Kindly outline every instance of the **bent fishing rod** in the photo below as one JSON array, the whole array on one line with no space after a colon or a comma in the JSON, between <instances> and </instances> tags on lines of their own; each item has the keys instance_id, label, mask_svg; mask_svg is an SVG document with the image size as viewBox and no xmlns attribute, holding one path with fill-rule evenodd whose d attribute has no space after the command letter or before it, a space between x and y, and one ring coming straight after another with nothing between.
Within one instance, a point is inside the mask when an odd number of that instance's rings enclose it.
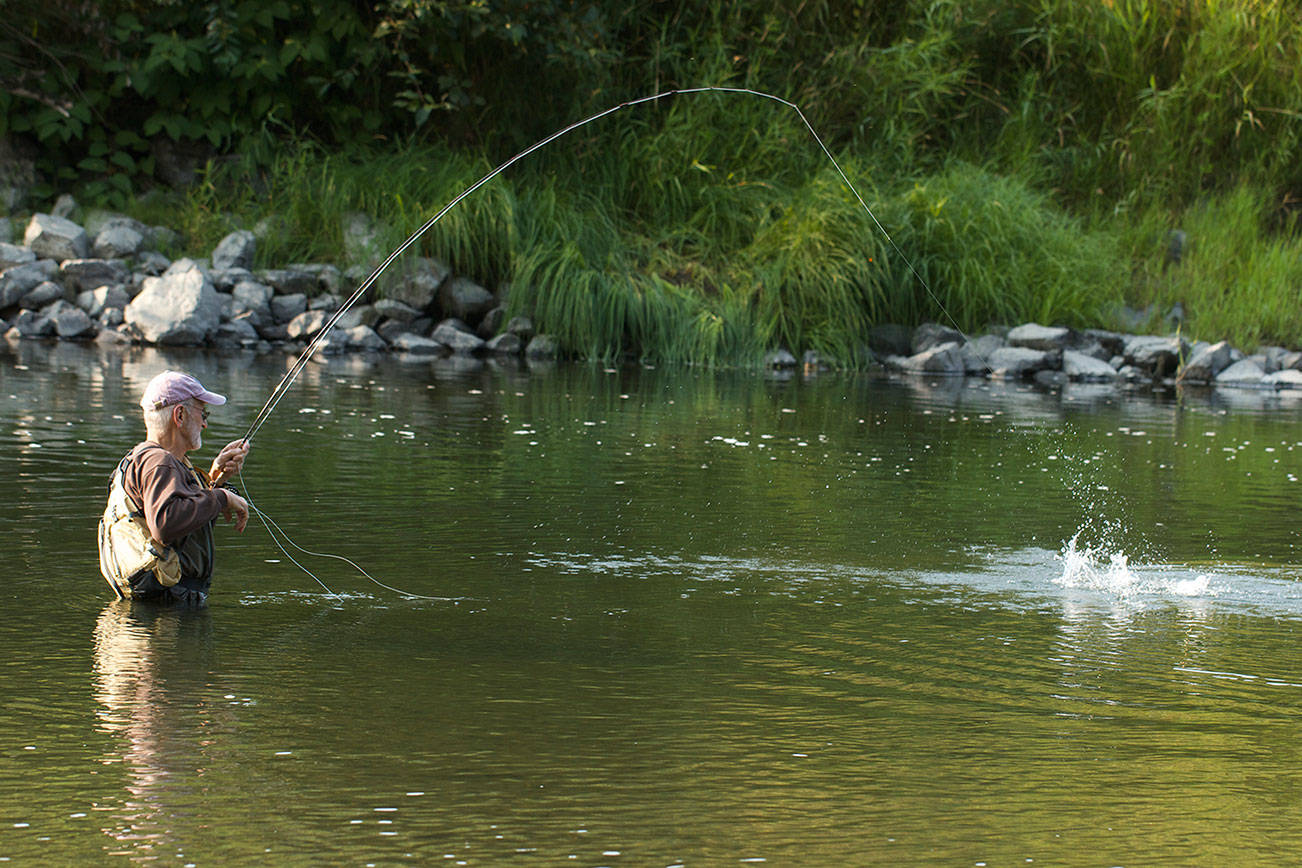
<instances>
[{"instance_id":1,"label":"bent fishing rod","mask_svg":"<svg viewBox=\"0 0 1302 868\"><path fill-rule=\"evenodd\" d=\"M514 164L567 134L624 109L658 101L672 96L705 93L724 93L748 95L774 101L793 110L837 172L843 182L912 274L957 331L963 331L925 280L878 219L798 105L782 97L747 88L722 86L705 86L693 88L675 89L623 102L567 126L536 142L497 166L459 194L423 224L376 266L326 322L275 387L250 424L242 441L248 443L271 415L304 368L320 348L341 319L374 284L394 262L457 205Z\"/></svg>"}]
</instances>

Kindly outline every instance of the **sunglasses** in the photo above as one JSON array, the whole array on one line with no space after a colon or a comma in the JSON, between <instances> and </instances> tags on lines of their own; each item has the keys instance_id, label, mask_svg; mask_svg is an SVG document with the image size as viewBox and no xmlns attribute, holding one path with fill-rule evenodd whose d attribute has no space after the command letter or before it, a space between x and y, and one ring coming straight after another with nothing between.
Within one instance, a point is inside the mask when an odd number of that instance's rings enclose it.
<instances>
[{"instance_id":1,"label":"sunglasses","mask_svg":"<svg viewBox=\"0 0 1302 868\"><path fill-rule=\"evenodd\" d=\"M208 421L210 415L210 411L206 409L206 407L201 406L198 410L204 423ZM182 408L193 412L196 408L188 404L181 404Z\"/></svg>"}]
</instances>

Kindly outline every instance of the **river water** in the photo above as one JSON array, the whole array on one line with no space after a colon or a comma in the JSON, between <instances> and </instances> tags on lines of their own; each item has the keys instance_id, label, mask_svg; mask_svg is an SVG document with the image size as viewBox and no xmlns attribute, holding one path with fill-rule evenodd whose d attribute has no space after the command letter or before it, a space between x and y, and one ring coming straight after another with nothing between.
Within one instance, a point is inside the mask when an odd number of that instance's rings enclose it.
<instances>
[{"instance_id":1,"label":"river water","mask_svg":"<svg viewBox=\"0 0 1302 868\"><path fill-rule=\"evenodd\" d=\"M0 593L0 860L18 863L596 865L1124 865L1281 862L1302 847L1302 674L1297 641L1302 618L1302 428L1298 400L1272 393L1129 395L1081 386L1051 394L1016 385L565 366L520 370L453 362L341 359L311 366L254 440L243 487L302 549L349 557L371 574L276 543L256 520L243 535L218 527L219 571L207 610L163 611L114 602L98 571L93 539L108 471L142 432L135 403L147 379L166 366L186 368L233 400L213 413L201 457L239 436L287 366L284 359L24 343L0 348L0 525L11 559Z\"/></svg>"}]
</instances>

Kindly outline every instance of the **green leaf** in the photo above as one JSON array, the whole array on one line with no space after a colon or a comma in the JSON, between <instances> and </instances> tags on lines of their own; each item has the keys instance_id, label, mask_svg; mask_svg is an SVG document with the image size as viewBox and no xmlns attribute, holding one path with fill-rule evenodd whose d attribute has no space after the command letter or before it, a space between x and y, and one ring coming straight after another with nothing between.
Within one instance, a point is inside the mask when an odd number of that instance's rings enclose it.
<instances>
[{"instance_id":1,"label":"green leaf","mask_svg":"<svg viewBox=\"0 0 1302 868\"><path fill-rule=\"evenodd\" d=\"M124 169L128 172L134 172L136 169L136 162L128 153L119 150L114 152L109 159L111 163Z\"/></svg>"},{"instance_id":2,"label":"green leaf","mask_svg":"<svg viewBox=\"0 0 1302 868\"><path fill-rule=\"evenodd\" d=\"M100 157L87 157L77 163L77 168L87 172L102 173L108 171L108 162Z\"/></svg>"}]
</instances>

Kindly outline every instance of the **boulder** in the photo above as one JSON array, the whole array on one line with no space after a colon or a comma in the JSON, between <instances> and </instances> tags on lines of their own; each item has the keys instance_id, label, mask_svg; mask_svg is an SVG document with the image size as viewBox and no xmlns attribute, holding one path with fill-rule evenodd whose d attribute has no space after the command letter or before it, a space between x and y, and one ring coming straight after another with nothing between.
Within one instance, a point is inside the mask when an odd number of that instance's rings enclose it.
<instances>
[{"instance_id":1,"label":"boulder","mask_svg":"<svg viewBox=\"0 0 1302 868\"><path fill-rule=\"evenodd\" d=\"M274 318L277 322L286 323L308 309L308 303L306 295L299 293L280 295L273 296L270 302L271 311Z\"/></svg>"},{"instance_id":2,"label":"boulder","mask_svg":"<svg viewBox=\"0 0 1302 868\"><path fill-rule=\"evenodd\" d=\"M1111 382L1119 378L1117 372L1109 363L1086 353L1074 350L1064 350L1062 356L1062 371L1069 380L1077 382Z\"/></svg>"},{"instance_id":3,"label":"boulder","mask_svg":"<svg viewBox=\"0 0 1302 868\"><path fill-rule=\"evenodd\" d=\"M1263 387L1263 381L1266 375L1258 363L1250 359L1243 359L1228 366L1215 377L1216 386L1222 386L1246 388Z\"/></svg>"},{"instance_id":4,"label":"boulder","mask_svg":"<svg viewBox=\"0 0 1302 868\"><path fill-rule=\"evenodd\" d=\"M145 242L145 235L129 225L121 223L113 223L101 229L94 237L91 253L93 257L104 259L114 259L134 256L141 251Z\"/></svg>"},{"instance_id":5,"label":"boulder","mask_svg":"<svg viewBox=\"0 0 1302 868\"><path fill-rule=\"evenodd\" d=\"M242 347L251 346L259 342L261 338L257 330L247 319L236 319L220 324L212 336L213 343L219 346L238 346Z\"/></svg>"},{"instance_id":6,"label":"boulder","mask_svg":"<svg viewBox=\"0 0 1302 868\"><path fill-rule=\"evenodd\" d=\"M965 343L961 347L961 355L964 361L965 371L968 375L974 375L983 376L991 370L989 360L994 352L1006 346L1005 339L996 335L983 335Z\"/></svg>"},{"instance_id":7,"label":"boulder","mask_svg":"<svg viewBox=\"0 0 1302 868\"><path fill-rule=\"evenodd\" d=\"M474 353L483 349L485 342L476 335L464 329L464 324L451 320L445 320L437 325L431 334L431 338L445 345L455 353L465 355Z\"/></svg>"},{"instance_id":8,"label":"boulder","mask_svg":"<svg viewBox=\"0 0 1302 868\"><path fill-rule=\"evenodd\" d=\"M219 270L238 268L247 270L252 268L257 245L257 239L253 232L246 230L238 230L227 235L219 242L212 254L212 269Z\"/></svg>"},{"instance_id":9,"label":"boulder","mask_svg":"<svg viewBox=\"0 0 1302 868\"><path fill-rule=\"evenodd\" d=\"M330 316L324 311L318 310L314 311L310 310L296 315L287 325L287 333L290 339L309 339L320 333Z\"/></svg>"},{"instance_id":10,"label":"boulder","mask_svg":"<svg viewBox=\"0 0 1302 868\"><path fill-rule=\"evenodd\" d=\"M1264 376L1261 385L1278 389L1302 389L1302 372L1296 369L1286 368Z\"/></svg>"},{"instance_id":11,"label":"boulder","mask_svg":"<svg viewBox=\"0 0 1302 868\"><path fill-rule=\"evenodd\" d=\"M339 269L335 266L330 264L308 263L289 264L289 269L313 275L317 283L318 291L330 295L336 295L341 291L343 284L343 277Z\"/></svg>"},{"instance_id":12,"label":"boulder","mask_svg":"<svg viewBox=\"0 0 1302 868\"><path fill-rule=\"evenodd\" d=\"M420 312L405 303L392 299L387 298L376 301L373 307L375 311L381 318L401 323L408 323L420 316Z\"/></svg>"},{"instance_id":13,"label":"boulder","mask_svg":"<svg viewBox=\"0 0 1302 868\"><path fill-rule=\"evenodd\" d=\"M14 266L0 273L0 309L14 305L25 295L41 283L55 279L58 273L58 264L50 259L41 259L33 262Z\"/></svg>"},{"instance_id":14,"label":"boulder","mask_svg":"<svg viewBox=\"0 0 1302 868\"><path fill-rule=\"evenodd\" d=\"M497 334L501 329L502 324L505 317L505 309L499 305L486 312L477 329L477 334L486 340Z\"/></svg>"},{"instance_id":15,"label":"boulder","mask_svg":"<svg viewBox=\"0 0 1302 868\"><path fill-rule=\"evenodd\" d=\"M903 361L902 368L906 373L951 376L960 376L965 374L965 364L961 350L961 344L957 341L948 341L914 354Z\"/></svg>"},{"instance_id":16,"label":"boulder","mask_svg":"<svg viewBox=\"0 0 1302 868\"><path fill-rule=\"evenodd\" d=\"M795 368L799 363L795 356L784 348L779 348L765 355L763 363L764 368L784 369ZM533 345L533 341L527 343L526 354ZM552 339L552 356L555 356L555 343Z\"/></svg>"},{"instance_id":17,"label":"boulder","mask_svg":"<svg viewBox=\"0 0 1302 868\"><path fill-rule=\"evenodd\" d=\"M61 218L68 219L78 209L78 204L75 199L71 194L64 193L58 196L51 210L51 215Z\"/></svg>"},{"instance_id":18,"label":"boulder","mask_svg":"<svg viewBox=\"0 0 1302 868\"><path fill-rule=\"evenodd\" d=\"M24 236L24 245L30 248L38 257L52 259L57 261L86 258L89 254L90 246L88 238L84 229L66 218L45 214L36 214L31 218Z\"/></svg>"},{"instance_id":19,"label":"boulder","mask_svg":"<svg viewBox=\"0 0 1302 868\"><path fill-rule=\"evenodd\" d=\"M52 321L57 336L66 339L73 339L93 336L98 330L95 321L82 309L65 301L58 301L48 310L43 313Z\"/></svg>"},{"instance_id":20,"label":"boulder","mask_svg":"<svg viewBox=\"0 0 1302 868\"><path fill-rule=\"evenodd\" d=\"M387 342L373 329L365 325L358 325L345 331L348 346L361 351L375 352L387 349Z\"/></svg>"},{"instance_id":21,"label":"boulder","mask_svg":"<svg viewBox=\"0 0 1302 868\"><path fill-rule=\"evenodd\" d=\"M111 346L118 346L131 343L131 339L124 331L119 328L105 327L100 330L95 339L96 344Z\"/></svg>"},{"instance_id":22,"label":"boulder","mask_svg":"<svg viewBox=\"0 0 1302 868\"><path fill-rule=\"evenodd\" d=\"M75 303L92 318L98 318L106 308L115 307L119 309L124 309L130 301L130 297L120 285L105 285L92 290L85 291L77 295Z\"/></svg>"},{"instance_id":23,"label":"boulder","mask_svg":"<svg viewBox=\"0 0 1302 868\"><path fill-rule=\"evenodd\" d=\"M422 355L440 355L447 352L447 347L438 341L425 337L409 333L401 333L392 338L391 342L394 349L403 352Z\"/></svg>"},{"instance_id":24,"label":"boulder","mask_svg":"<svg viewBox=\"0 0 1302 868\"><path fill-rule=\"evenodd\" d=\"M317 291L317 281L315 275L305 271L285 268L264 270L258 273L257 280L273 287L278 294L289 295L315 295Z\"/></svg>"},{"instance_id":25,"label":"boulder","mask_svg":"<svg viewBox=\"0 0 1302 868\"><path fill-rule=\"evenodd\" d=\"M873 353L879 356L908 356L911 352L912 330L904 326L891 323L873 325L868 332L868 344Z\"/></svg>"},{"instance_id":26,"label":"boulder","mask_svg":"<svg viewBox=\"0 0 1302 868\"><path fill-rule=\"evenodd\" d=\"M525 316L517 316L511 318L506 325L505 332L518 336L522 341L526 342L534 336L535 332L534 324L530 318Z\"/></svg>"},{"instance_id":27,"label":"boulder","mask_svg":"<svg viewBox=\"0 0 1302 868\"><path fill-rule=\"evenodd\" d=\"M520 337L506 331L489 340L485 346L486 351L498 355L519 355L524 346Z\"/></svg>"},{"instance_id":28,"label":"boulder","mask_svg":"<svg viewBox=\"0 0 1302 868\"><path fill-rule=\"evenodd\" d=\"M50 319L35 311L29 310L21 310L13 321L11 330L16 330L19 336L23 338L33 338L53 336L55 332L55 325Z\"/></svg>"},{"instance_id":29,"label":"boulder","mask_svg":"<svg viewBox=\"0 0 1302 868\"><path fill-rule=\"evenodd\" d=\"M443 283L439 290L438 296L440 306L445 315L469 322L478 322L496 304L493 295L485 288L464 277L456 277Z\"/></svg>"},{"instance_id":30,"label":"boulder","mask_svg":"<svg viewBox=\"0 0 1302 868\"><path fill-rule=\"evenodd\" d=\"M274 296L274 290L269 286L250 280L246 280L235 284L231 292L232 298L256 314L263 320L271 320L273 316L271 303Z\"/></svg>"},{"instance_id":31,"label":"boulder","mask_svg":"<svg viewBox=\"0 0 1302 868\"><path fill-rule=\"evenodd\" d=\"M45 281L33 288L20 299L19 303L22 308L32 310L41 310L56 301L65 299L66 293L64 287L51 281Z\"/></svg>"},{"instance_id":32,"label":"boulder","mask_svg":"<svg viewBox=\"0 0 1302 868\"><path fill-rule=\"evenodd\" d=\"M220 303L212 283L195 263L183 260L175 264L161 277L146 279L141 291L125 309L125 322L140 333L145 341L161 344L199 344L208 338L220 324Z\"/></svg>"},{"instance_id":33,"label":"boulder","mask_svg":"<svg viewBox=\"0 0 1302 868\"><path fill-rule=\"evenodd\" d=\"M1040 350L1017 346L1009 346L997 350L991 354L989 361L992 377L1003 379L1018 379L1032 376L1041 371L1056 370L1061 367L1061 352Z\"/></svg>"},{"instance_id":34,"label":"boulder","mask_svg":"<svg viewBox=\"0 0 1302 868\"><path fill-rule=\"evenodd\" d=\"M29 248L0 241L0 273L14 266L32 263L36 261L36 254Z\"/></svg>"},{"instance_id":35,"label":"boulder","mask_svg":"<svg viewBox=\"0 0 1302 868\"><path fill-rule=\"evenodd\" d=\"M450 274L450 269L438 260L426 258L418 258L386 288L385 297L399 301L419 311L430 309L438 297L439 290Z\"/></svg>"},{"instance_id":36,"label":"boulder","mask_svg":"<svg viewBox=\"0 0 1302 868\"><path fill-rule=\"evenodd\" d=\"M528 342L525 351L526 358L536 360L546 360L555 359L559 354L559 345L555 338L549 335L537 335ZM794 358L787 352L787 356L791 358L793 367L795 363Z\"/></svg>"},{"instance_id":37,"label":"boulder","mask_svg":"<svg viewBox=\"0 0 1302 868\"><path fill-rule=\"evenodd\" d=\"M235 286L243 282L255 281L255 277L249 270L242 268L226 268L222 269L210 269L209 276L215 287L219 292L232 292Z\"/></svg>"},{"instance_id":38,"label":"boulder","mask_svg":"<svg viewBox=\"0 0 1302 868\"><path fill-rule=\"evenodd\" d=\"M98 322L102 327L113 328L123 325L125 320L124 313L124 308L114 307L105 307L96 318Z\"/></svg>"},{"instance_id":39,"label":"boulder","mask_svg":"<svg viewBox=\"0 0 1302 868\"><path fill-rule=\"evenodd\" d=\"M1108 358L1124 354L1126 340L1122 335L1112 331L1099 329L1087 329L1080 333L1080 342L1097 343L1106 354L1095 357Z\"/></svg>"},{"instance_id":40,"label":"boulder","mask_svg":"<svg viewBox=\"0 0 1302 868\"><path fill-rule=\"evenodd\" d=\"M1211 382L1233 362L1233 348L1225 340L1215 344L1198 347L1193 351L1189 360L1181 370L1178 377L1180 381Z\"/></svg>"},{"instance_id":41,"label":"boulder","mask_svg":"<svg viewBox=\"0 0 1302 868\"><path fill-rule=\"evenodd\" d=\"M145 251L137 257L135 268L137 272L147 275L156 276L165 273L172 263L168 257L156 251Z\"/></svg>"},{"instance_id":42,"label":"boulder","mask_svg":"<svg viewBox=\"0 0 1302 868\"><path fill-rule=\"evenodd\" d=\"M1180 358L1187 352L1188 344L1182 337L1163 337L1139 336L1132 338L1126 343L1124 353L1125 363L1135 367L1151 378L1158 379L1175 373L1178 367Z\"/></svg>"},{"instance_id":43,"label":"boulder","mask_svg":"<svg viewBox=\"0 0 1302 868\"><path fill-rule=\"evenodd\" d=\"M1070 344L1073 336L1071 330L1063 327L1046 327L1032 322L1015 328L1008 332L1007 342L1010 347L1018 347L1044 351L1062 350Z\"/></svg>"},{"instance_id":44,"label":"boulder","mask_svg":"<svg viewBox=\"0 0 1302 868\"><path fill-rule=\"evenodd\" d=\"M343 300L333 293L325 293L309 299L309 310L324 310L332 312L340 308Z\"/></svg>"},{"instance_id":45,"label":"boulder","mask_svg":"<svg viewBox=\"0 0 1302 868\"><path fill-rule=\"evenodd\" d=\"M931 349L949 343L962 344L965 340L964 336L957 330L930 321L917 327L912 334L910 344L910 352L913 357Z\"/></svg>"},{"instance_id":46,"label":"boulder","mask_svg":"<svg viewBox=\"0 0 1302 868\"><path fill-rule=\"evenodd\" d=\"M74 292L87 291L107 284L123 284L130 278L130 272L122 260L89 259L76 259L63 261L60 267L60 279Z\"/></svg>"}]
</instances>

